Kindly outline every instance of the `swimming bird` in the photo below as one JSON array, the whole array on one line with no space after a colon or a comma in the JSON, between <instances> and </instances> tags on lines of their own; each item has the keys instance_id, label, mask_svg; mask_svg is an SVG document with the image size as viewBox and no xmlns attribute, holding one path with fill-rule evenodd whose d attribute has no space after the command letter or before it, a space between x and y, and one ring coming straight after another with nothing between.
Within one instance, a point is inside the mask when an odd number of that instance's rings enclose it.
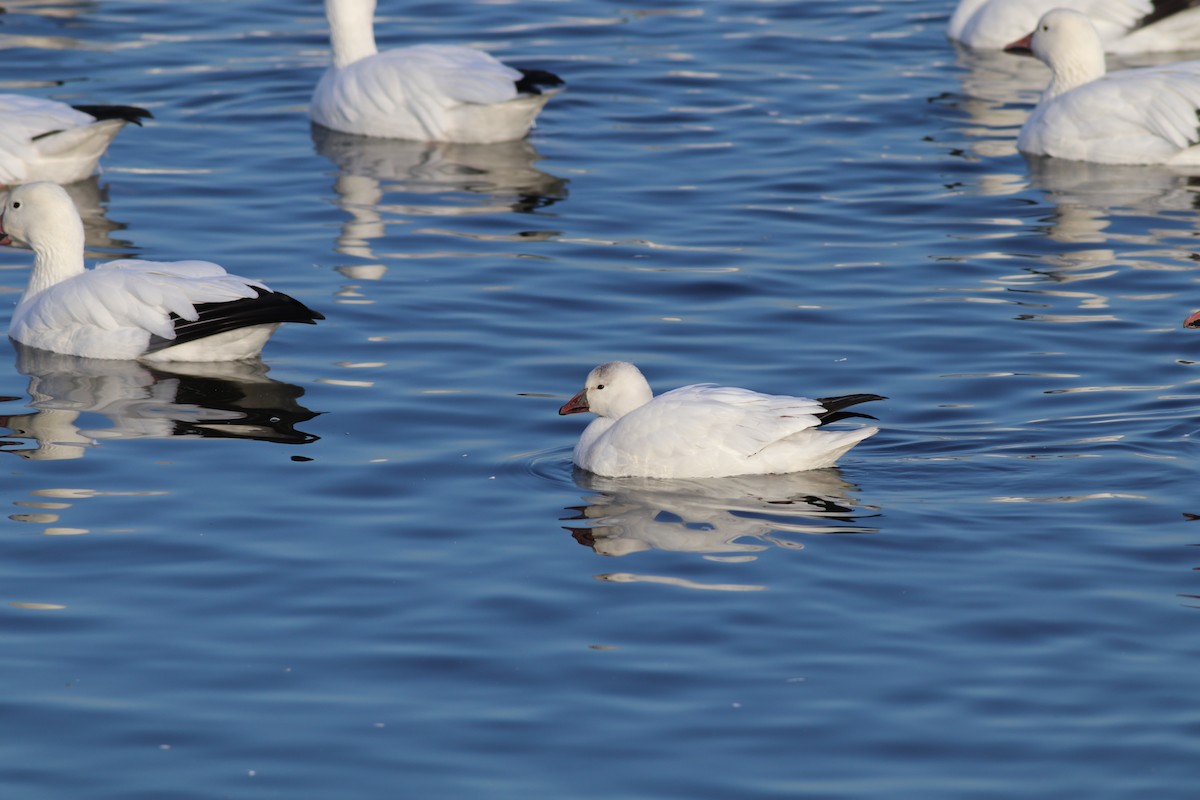
<instances>
[{"instance_id":1,"label":"swimming bird","mask_svg":"<svg viewBox=\"0 0 1200 800\"><path fill-rule=\"evenodd\" d=\"M1021 152L1098 163L1200 165L1200 121L1200 61L1177 62L1162 66L1123 70L1106 75L1105 58L1098 34L1087 16L1069 9L1054 9L1041 17L1034 32L1008 46L1010 50L1028 50L1049 66L1053 77L1018 135L1017 147Z\"/></svg>"},{"instance_id":2,"label":"swimming bird","mask_svg":"<svg viewBox=\"0 0 1200 800\"><path fill-rule=\"evenodd\" d=\"M843 409L862 402L887 399L870 393L820 399L764 394L747 389L706 384L688 385L655 397L645 377L635 365L618 361L599 365L588 374L584 388L559 409L560 415L591 411L599 416L586 427L573 452L574 464L598 475L613 477L695 478L796 472L830 466L855 444L877 432L876 426L840 431L819 430L826 423L853 417L872 417Z\"/></svg>"},{"instance_id":3,"label":"swimming bird","mask_svg":"<svg viewBox=\"0 0 1200 800\"><path fill-rule=\"evenodd\" d=\"M141 125L141 120L152 116L148 110L131 106L115 105L73 105L53 100L14 94L0 94L0 185L8 186L42 180L65 183L83 180L95 172L100 158L119 131L129 123Z\"/></svg>"},{"instance_id":4,"label":"swimming bird","mask_svg":"<svg viewBox=\"0 0 1200 800\"><path fill-rule=\"evenodd\" d=\"M285 294L272 291L260 282L230 274L217 264L197 260L162 262L126 259L108 262L86 271L84 265L84 230L80 217L67 192L55 183L36 182L11 189L0 214L0 244L25 243L35 252L31 278L13 313L8 333L14 340L39 349L81 357L154 361L230 361L256 357L277 326L284 322L313 323L324 316Z\"/></svg>"},{"instance_id":5,"label":"swimming bird","mask_svg":"<svg viewBox=\"0 0 1200 800\"><path fill-rule=\"evenodd\" d=\"M376 0L324 0L331 36L333 63L320 79L312 98L309 117L318 124L334 130L371 137L482 144L509 141L524 137L548 99L562 90L564 82L554 74L539 70L520 70L507 66L487 53L464 46L426 44L378 52L372 27Z\"/></svg>"},{"instance_id":6,"label":"swimming bird","mask_svg":"<svg viewBox=\"0 0 1200 800\"><path fill-rule=\"evenodd\" d=\"M972 48L998 50L1032 30L1043 14L1055 8L1069 8L1087 14L1095 25L1106 53L1121 54L1180 51L1200 48L1200 0L960 0L947 27L947 37Z\"/></svg>"}]
</instances>

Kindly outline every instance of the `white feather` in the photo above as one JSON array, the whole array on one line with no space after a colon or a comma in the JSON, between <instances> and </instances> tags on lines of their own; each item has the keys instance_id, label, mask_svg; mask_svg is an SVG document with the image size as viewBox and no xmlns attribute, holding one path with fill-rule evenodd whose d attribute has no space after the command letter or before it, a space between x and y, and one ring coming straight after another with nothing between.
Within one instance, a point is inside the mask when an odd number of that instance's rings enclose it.
<instances>
[{"instance_id":1,"label":"white feather","mask_svg":"<svg viewBox=\"0 0 1200 800\"><path fill-rule=\"evenodd\" d=\"M1183 8L1147 25L1145 21L1155 8L1150 0L960 0L947 27L947 37L972 48L998 50L1015 40L1032 32L1041 16L1054 8L1067 8L1084 13L1092 20L1101 38L1105 52L1123 54L1193 50L1200 44L1200 7Z\"/></svg>"},{"instance_id":2,"label":"white feather","mask_svg":"<svg viewBox=\"0 0 1200 800\"><path fill-rule=\"evenodd\" d=\"M878 431L874 426L842 431L818 430L820 415L826 410L818 401L802 397L763 394L746 389L705 384L686 386L654 397L643 375L633 364L613 362L596 367L589 375L582 391L559 411L568 414L585 407L598 415L582 434L573 454L574 463L585 470L608 477L697 478L794 472L830 466L853 445Z\"/></svg>"},{"instance_id":3,"label":"white feather","mask_svg":"<svg viewBox=\"0 0 1200 800\"><path fill-rule=\"evenodd\" d=\"M1196 114L1200 108L1200 61L1180 62L1158 67L1123 70L1107 75L1099 36L1086 16L1068 9L1057 9L1042 16L1030 42L1035 55L1050 67L1053 78L1017 138L1018 149L1025 153L1108 164L1157 164L1200 165L1200 123Z\"/></svg>"},{"instance_id":4,"label":"white feather","mask_svg":"<svg viewBox=\"0 0 1200 800\"><path fill-rule=\"evenodd\" d=\"M8 195L0 221L5 236L30 244L36 257L29 285L13 313L8 334L18 342L44 350L87 358L222 361L254 357L278 323L261 323L149 352L153 337L172 341L176 336L172 315L194 322L199 316L196 305L227 302L256 297L265 284L227 273L220 265L205 261L160 262L128 259L109 262L89 271L83 268L83 226L68 193L58 184L37 182L14 188Z\"/></svg>"},{"instance_id":5,"label":"white feather","mask_svg":"<svg viewBox=\"0 0 1200 800\"><path fill-rule=\"evenodd\" d=\"M95 172L99 160L115 136L128 123L119 119L100 120L65 103L46 99L12 94L0 94L0 184L13 185L41 180L68 183L84 179Z\"/></svg>"},{"instance_id":6,"label":"white feather","mask_svg":"<svg viewBox=\"0 0 1200 800\"><path fill-rule=\"evenodd\" d=\"M539 111L556 91L521 95L515 86L522 74L480 50L461 46L428 44L377 52L373 29L374 0L325 0L335 60L316 87L309 110L312 121L333 130L373 137L468 143L490 143L515 140L526 135Z\"/></svg>"}]
</instances>

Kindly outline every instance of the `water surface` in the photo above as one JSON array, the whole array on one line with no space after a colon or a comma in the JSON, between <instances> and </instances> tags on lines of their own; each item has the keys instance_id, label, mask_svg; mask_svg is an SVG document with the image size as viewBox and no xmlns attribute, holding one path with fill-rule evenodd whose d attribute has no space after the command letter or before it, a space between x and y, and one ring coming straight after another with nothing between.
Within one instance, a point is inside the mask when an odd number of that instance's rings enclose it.
<instances>
[{"instance_id":1,"label":"water surface","mask_svg":"<svg viewBox=\"0 0 1200 800\"><path fill-rule=\"evenodd\" d=\"M0 19L0 88L72 101L138 103L156 117L113 143L102 176L71 188L88 221L90 257L206 258L270 283L327 314L322 324L281 329L257 366L152 368L12 352L0 383L6 457L0 543L5 796L28 798L394 797L661 798L1192 798L1200 775L1200 712L1193 701L1200 621L1200 502L1195 501L1200 335L1180 323L1199 304L1195 179L1162 170L1028 161L1014 151L1015 134L1047 74L1035 61L957 52L941 35L951 3L717 2L634 8L589 0L511 4L381 3L380 43L466 42L568 80L528 141L490 148L375 142L312 131L304 112L329 52L320 5L252 1L9 3ZM604 480L573 471L569 454L583 420L554 413L596 363L617 358L638 362L658 391L703 380L813 396L875 391L882 430L829 470L774 478L670 483ZM0 251L0 308L12 308L27 278L28 251Z\"/></svg>"}]
</instances>

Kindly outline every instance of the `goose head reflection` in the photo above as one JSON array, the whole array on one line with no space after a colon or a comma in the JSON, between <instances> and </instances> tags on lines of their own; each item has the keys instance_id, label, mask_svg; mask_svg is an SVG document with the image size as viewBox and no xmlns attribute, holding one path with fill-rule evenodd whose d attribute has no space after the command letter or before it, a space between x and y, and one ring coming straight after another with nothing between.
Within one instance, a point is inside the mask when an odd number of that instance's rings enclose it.
<instances>
[{"instance_id":1,"label":"goose head reflection","mask_svg":"<svg viewBox=\"0 0 1200 800\"><path fill-rule=\"evenodd\" d=\"M411 141L356 136L312 125L314 148L339 169L334 186L341 207L350 215L338 239L338 252L373 259L369 241L384 236L388 215L417 216L459 216L505 212L529 213L567 198L567 181L538 169L535 165L540 157L533 145L526 139L486 145Z\"/></svg>"},{"instance_id":2,"label":"goose head reflection","mask_svg":"<svg viewBox=\"0 0 1200 800\"><path fill-rule=\"evenodd\" d=\"M209 363L170 363L151 366L134 361L87 359L30 348L12 342L17 351L17 369L28 377L29 413L0 415L0 423L15 440L0 444L1 449L31 460L55 460L79 458L101 441L142 438L238 438L292 444L308 444L317 438L294 427L318 415L298 403L304 389L267 377L268 367L260 361Z\"/></svg>"},{"instance_id":3,"label":"goose head reflection","mask_svg":"<svg viewBox=\"0 0 1200 800\"><path fill-rule=\"evenodd\" d=\"M789 536L808 534L873 533L877 530L862 523L860 519L877 513L856 502L857 488L842 478L836 467L797 473L695 479L607 478L576 469L574 476L577 486L593 493L584 498L584 504L567 508L574 514L563 519L577 524L565 527L579 543L601 555L622 556L648 549L703 554L752 554L773 546L798 550L804 546Z\"/></svg>"}]
</instances>

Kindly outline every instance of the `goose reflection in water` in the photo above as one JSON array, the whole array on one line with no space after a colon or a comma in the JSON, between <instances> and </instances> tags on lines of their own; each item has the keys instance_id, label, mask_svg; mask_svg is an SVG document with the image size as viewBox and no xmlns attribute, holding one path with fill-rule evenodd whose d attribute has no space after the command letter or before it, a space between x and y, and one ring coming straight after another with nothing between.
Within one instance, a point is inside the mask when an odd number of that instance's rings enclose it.
<instances>
[{"instance_id":1,"label":"goose reflection in water","mask_svg":"<svg viewBox=\"0 0 1200 800\"><path fill-rule=\"evenodd\" d=\"M1047 234L1056 241L1083 243L1103 242L1116 236L1107 232L1113 217L1134 215L1165 218L1171 215L1184 215L1191 221L1200 207L1200 168L1180 168L1163 165L1109 165L1039 156L1024 155L1030 186L1044 192L1046 201L1057 209Z\"/></svg>"},{"instance_id":2,"label":"goose reflection in water","mask_svg":"<svg viewBox=\"0 0 1200 800\"><path fill-rule=\"evenodd\" d=\"M18 370L29 377L30 413L0 415L0 422L13 438L34 440L36 447L20 447L28 442L2 442L0 449L34 460L81 459L88 449L105 440L149 438L223 438L248 439L289 444L307 444L319 438L294 427L318 415L297 403L305 390L267 377L268 367L260 361L212 363L173 363L151 366L134 361L87 359L28 348L16 342ZM107 418L108 427L97 427L89 415Z\"/></svg>"},{"instance_id":3,"label":"goose reflection in water","mask_svg":"<svg viewBox=\"0 0 1200 800\"><path fill-rule=\"evenodd\" d=\"M567 508L576 514L563 519L587 524L565 527L577 541L601 555L622 556L650 549L705 554L747 554L763 551L772 545L797 550L804 545L785 536L795 534L875 533L877 529L860 524L859 518L876 513L858 504L854 498L857 488L843 479L835 467L798 473L698 479L605 478L577 469L574 476L578 487L595 492L583 505Z\"/></svg>"},{"instance_id":4,"label":"goose reflection in water","mask_svg":"<svg viewBox=\"0 0 1200 800\"><path fill-rule=\"evenodd\" d=\"M527 139L487 145L421 142L365 137L337 132L314 125L311 132L316 150L340 170L334 185L342 209L350 215L338 239L338 253L374 259L369 242L386 234L386 215L419 216L457 216L514 212L527 213L567 198L567 181L535 168L540 155Z\"/></svg>"}]
</instances>

